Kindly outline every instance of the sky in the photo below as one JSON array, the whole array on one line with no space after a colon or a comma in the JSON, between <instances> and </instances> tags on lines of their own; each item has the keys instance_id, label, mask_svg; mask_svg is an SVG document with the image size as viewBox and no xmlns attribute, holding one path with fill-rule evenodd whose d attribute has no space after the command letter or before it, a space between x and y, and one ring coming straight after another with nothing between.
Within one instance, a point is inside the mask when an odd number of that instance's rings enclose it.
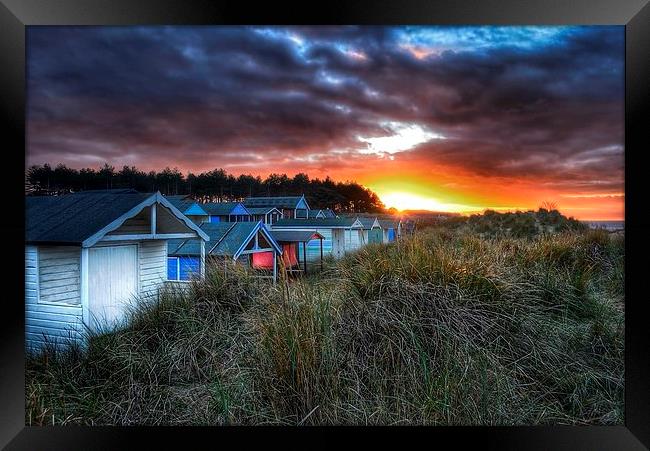
<instances>
[{"instance_id":1,"label":"sky","mask_svg":"<svg viewBox=\"0 0 650 451\"><path fill-rule=\"evenodd\" d=\"M311 177L357 182L375 191L388 207L471 213L486 209L507 210L537 209L543 202L553 202L562 213L586 220L621 220L624 214L624 26L540 27L430 27L412 26L390 27L224 27L29 27L27 31L27 165L63 163L73 168L132 165L147 171L167 167L198 173L220 167L233 174L307 173Z\"/></svg>"}]
</instances>

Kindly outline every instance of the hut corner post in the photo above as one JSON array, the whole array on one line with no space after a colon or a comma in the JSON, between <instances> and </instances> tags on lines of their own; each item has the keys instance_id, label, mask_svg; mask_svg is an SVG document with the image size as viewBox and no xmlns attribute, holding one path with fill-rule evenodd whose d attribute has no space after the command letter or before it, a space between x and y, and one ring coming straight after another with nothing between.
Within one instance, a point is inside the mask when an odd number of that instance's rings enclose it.
<instances>
[{"instance_id":1,"label":"hut corner post","mask_svg":"<svg viewBox=\"0 0 650 451\"><path fill-rule=\"evenodd\" d=\"M323 240L324 239L320 238L320 266L321 272L323 269Z\"/></svg>"},{"instance_id":2,"label":"hut corner post","mask_svg":"<svg viewBox=\"0 0 650 451\"><path fill-rule=\"evenodd\" d=\"M85 325L91 327L88 297L89 293L89 284L88 269L89 251L87 247L81 247L80 268L80 298L82 309L82 320Z\"/></svg>"},{"instance_id":3,"label":"hut corner post","mask_svg":"<svg viewBox=\"0 0 650 451\"><path fill-rule=\"evenodd\" d=\"M205 253L205 242L202 238L200 241L200 273L201 279L205 279L205 260L206 262Z\"/></svg>"},{"instance_id":4,"label":"hut corner post","mask_svg":"<svg viewBox=\"0 0 650 451\"><path fill-rule=\"evenodd\" d=\"M306 276L307 272L307 259L306 246L306 242L303 242L303 248L304 264L303 262L304 268L304 273Z\"/></svg>"}]
</instances>

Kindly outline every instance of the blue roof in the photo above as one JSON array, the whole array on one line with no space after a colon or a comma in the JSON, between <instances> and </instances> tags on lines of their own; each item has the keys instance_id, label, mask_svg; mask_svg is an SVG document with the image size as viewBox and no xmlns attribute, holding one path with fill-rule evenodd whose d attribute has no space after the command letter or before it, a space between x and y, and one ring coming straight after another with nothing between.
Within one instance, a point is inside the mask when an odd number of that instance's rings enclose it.
<instances>
[{"instance_id":1,"label":"blue roof","mask_svg":"<svg viewBox=\"0 0 650 451\"><path fill-rule=\"evenodd\" d=\"M203 210L199 204L188 196L184 195L174 195L172 196L166 196L164 197L182 213L186 215L207 215L207 213Z\"/></svg>"},{"instance_id":2,"label":"blue roof","mask_svg":"<svg viewBox=\"0 0 650 451\"><path fill-rule=\"evenodd\" d=\"M250 213L244 206L241 202L213 202L201 204L201 207L210 215L218 216L237 215L249 215Z\"/></svg>"}]
</instances>

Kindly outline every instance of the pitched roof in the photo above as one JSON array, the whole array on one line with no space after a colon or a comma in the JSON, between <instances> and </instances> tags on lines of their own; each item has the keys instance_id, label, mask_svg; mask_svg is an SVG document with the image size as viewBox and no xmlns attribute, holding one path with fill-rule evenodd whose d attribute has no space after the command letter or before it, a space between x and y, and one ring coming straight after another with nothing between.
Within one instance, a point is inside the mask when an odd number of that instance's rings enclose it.
<instances>
[{"instance_id":1,"label":"pitched roof","mask_svg":"<svg viewBox=\"0 0 650 451\"><path fill-rule=\"evenodd\" d=\"M269 206L267 207L246 207L247 210L253 215L261 215L266 214L272 211L278 209L275 207Z\"/></svg>"},{"instance_id":2,"label":"pitched roof","mask_svg":"<svg viewBox=\"0 0 650 451\"><path fill-rule=\"evenodd\" d=\"M308 217L310 218L325 217L323 210L318 209L320 210L310 210L308 213Z\"/></svg>"},{"instance_id":3,"label":"pitched roof","mask_svg":"<svg viewBox=\"0 0 650 451\"><path fill-rule=\"evenodd\" d=\"M393 220L383 219L378 219L380 226L385 229L394 228L395 230L398 226L398 222Z\"/></svg>"},{"instance_id":4,"label":"pitched roof","mask_svg":"<svg viewBox=\"0 0 650 451\"><path fill-rule=\"evenodd\" d=\"M365 230L366 229L371 229L377 219L376 217L358 217L358 219L362 224Z\"/></svg>"},{"instance_id":5,"label":"pitched roof","mask_svg":"<svg viewBox=\"0 0 650 451\"><path fill-rule=\"evenodd\" d=\"M74 244L79 244L99 231L150 197L155 193L139 193L134 190L96 190L58 196L40 196L26 197L26 242L44 242Z\"/></svg>"},{"instance_id":6,"label":"pitched roof","mask_svg":"<svg viewBox=\"0 0 650 451\"><path fill-rule=\"evenodd\" d=\"M275 222L272 227L274 228L290 227L294 228L301 227L311 227L318 228L316 227L331 228L347 228L352 227L356 220L356 218L345 217L345 218L338 217L334 218L317 218L295 219L281 219Z\"/></svg>"},{"instance_id":7,"label":"pitched roof","mask_svg":"<svg viewBox=\"0 0 650 451\"><path fill-rule=\"evenodd\" d=\"M295 209L300 201L303 199L303 196L283 196L281 197L250 197L244 200L243 204L247 207L273 207L280 208Z\"/></svg>"},{"instance_id":8,"label":"pitched roof","mask_svg":"<svg viewBox=\"0 0 650 451\"><path fill-rule=\"evenodd\" d=\"M210 215L221 216L232 214L245 214L243 213L231 213L239 206L245 210L248 211L240 202L212 202L199 205Z\"/></svg>"},{"instance_id":9,"label":"pitched roof","mask_svg":"<svg viewBox=\"0 0 650 451\"><path fill-rule=\"evenodd\" d=\"M317 239L324 238L321 234L314 230L307 231L295 230L272 230L271 234L277 242L307 242L313 239Z\"/></svg>"},{"instance_id":10,"label":"pitched roof","mask_svg":"<svg viewBox=\"0 0 650 451\"><path fill-rule=\"evenodd\" d=\"M180 211L185 214L192 206L197 205L197 202L192 199L186 195L173 195L171 196L165 196L166 199Z\"/></svg>"},{"instance_id":11,"label":"pitched roof","mask_svg":"<svg viewBox=\"0 0 650 451\"><path fill-rule=\"evenodd\" d=\"M181 245L187 241L187 239L169 239L171 240L167 240L167 249L168 255L177 255L176 251L178 250Z\"/></svg>"},{"instance_id":12,"label":"pitched roof","mask_svg":"<svg viewBox=\"0 0 650 451\"><path fill-rule=\"evenodd\" d=\"M268 229L260 222L231 222L205 223L201 225L201 229L211 238L206 248L206 254L213 255L233 257L248 241L247 239L251 237L258 229L263 228L268 234ZM193 239L185 241L174 249L168 245L168 251L170 255L200 255L200 241ZM275 247L278 252L282 251L276 241L270 244ZM270 235L272 242L274 238Z\"/></svg>"},{"instance_id":13,"label":"pitched roof","mask_svg":"<svg viewBox=\"0 0 650 451\"><path fill-rule=\"evenodd\" d=\"M106 233L119 226L122 222L153 203L159 202L164 205L186 225L201 236L207 238L196 225L184 216L159 193L142 193L129 189L119 189L115 190L93 190L58 196L40 196L26 197L26 243L76 244L86 246L91 246Z\"/></svg>"},{"instance_id":14,"label":"pitched roof","mask_svg":"<svg viewBox=\"0 0 650 451\"><path fill-rule=\"evenodd\" d=\"M217 244L236 223L230 222L221 222L217 223L204 223L200 225L201 229L208 235L210 239L205 249L207 254L208 251ZM170 240L171 244L168 244L168 253L171 255L200 255L200 240L186 240Z\"/></svg>"},{"instance_id":15,"label":"pitched roof","mask_svg":"<svg viewBox=\"0 0 650 451\"><path fill-rule=\"evenodd\" d=\"M234 256L238 249L244 245L246 240L254 231L259 224L256 222L236 222L234 225L217 244L211 249L210 254L215 255Z\"/></svg>"}]
</instances>

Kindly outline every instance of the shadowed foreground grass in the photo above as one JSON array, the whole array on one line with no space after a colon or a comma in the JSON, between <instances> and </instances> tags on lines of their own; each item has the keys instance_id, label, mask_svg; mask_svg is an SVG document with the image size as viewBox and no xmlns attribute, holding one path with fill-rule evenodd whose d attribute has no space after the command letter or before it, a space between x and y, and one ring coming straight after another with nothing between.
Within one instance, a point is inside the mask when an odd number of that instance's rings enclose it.
<instances>
[{"instance_id":1,"label":"shadowed foreground grass","mask_svg":"<svg viewBox=\"0 0 650 451\"><path fill-rule=\"evenodd\" d=\"M623 424L623 309L624 253L623 238L598 231L568 233L529 240L511 238L483 239L471 234L435 228L390 245L370 245L329 267L322 275L272 286L256 280L243 270L225 275L217 268L208 268L206 281L193 283L187 292L167 291L154 303L133 314L128 329L92 338L86 353L76 349L58 353L53 348L28 358L26 365L26 420L28 424L416 424L509 425L532 424Z\"/></svg>"}]
</instances>

